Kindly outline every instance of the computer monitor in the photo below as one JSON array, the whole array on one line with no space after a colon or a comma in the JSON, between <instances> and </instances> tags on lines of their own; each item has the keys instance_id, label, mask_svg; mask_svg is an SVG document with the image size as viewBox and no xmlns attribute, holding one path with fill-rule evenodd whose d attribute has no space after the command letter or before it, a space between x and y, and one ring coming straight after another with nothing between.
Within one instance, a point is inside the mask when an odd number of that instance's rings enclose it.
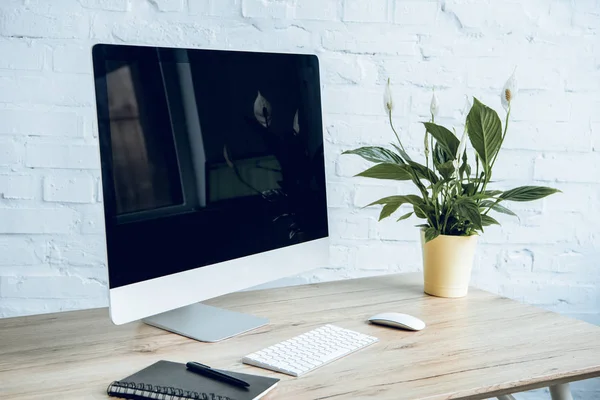
<instances>
[{"instance_id":1,"label":"computer monitor","mask_svg":"<svg viewBox=\"0 0 600 400\"><path fill-rule=\"evenodd\" d=\"M114 323L119 324L141 319L150 324L201 340L216 341L264 324L266 319L204 306L200 301L243 289L326 265L328 261L328 231L318 57L310 55L167 48L98 44L92 50L97 108L109 281L110 315Z\"/></svg>"}]
</instances>

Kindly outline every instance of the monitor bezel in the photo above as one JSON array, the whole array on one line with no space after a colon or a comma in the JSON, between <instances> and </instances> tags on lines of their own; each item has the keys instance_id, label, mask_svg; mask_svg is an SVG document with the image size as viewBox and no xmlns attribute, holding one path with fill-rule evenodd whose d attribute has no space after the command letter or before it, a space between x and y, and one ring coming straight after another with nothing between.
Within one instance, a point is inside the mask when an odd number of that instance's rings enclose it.
<instances>
[{"instance_id":1,"label":"monitor bezel","mask_svg":"<svg viewBox=\"0 0 600 400\"><path fill-rule=\"evenodd\" d=\"M109 279L109 299L111 320L116 324L129 322L232 292L244 289L320 267L325 267L329 260L329 233L325 237L269 251L167 275L122 286L111 288ZM110 129L105 123L108 105L101 103L100 99L106 99L107 89L105 63L107 59L142 60L147 52L167 50L164 54L173 54L172 50L206 50L224 52L236 51L240 53L281 54L301 55L311 57L316 66L318 85L318 97L322 123L322 105L320 89L320 73L318 57L314 54L254 52L230 50L223 50L106 44L97 44L92 47L92 62L94 73L99 147L111 150ZM112 174L104 172L111 170L112 162L111 151L100 151L101 176L105 224L107 265L110 270L109 250L111 246L110 223L109 218L116 214L116 204ZM164 208L169 209L180 207L176 205ZM116 218L126 219L128 215L123 215Z\"/></svg>"}]
</instances>

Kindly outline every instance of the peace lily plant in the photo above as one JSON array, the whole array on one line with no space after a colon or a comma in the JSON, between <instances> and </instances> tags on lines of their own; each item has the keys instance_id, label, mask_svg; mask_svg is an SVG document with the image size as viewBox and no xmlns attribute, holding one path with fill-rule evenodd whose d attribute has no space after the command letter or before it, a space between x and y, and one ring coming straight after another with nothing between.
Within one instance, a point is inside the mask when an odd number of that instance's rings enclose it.
<instances>
[{"instance_id":1,"label":"peace lily plant","mask_svg":"<svg viewBox=\"0 0 600 400\"><path fill-rule=\"evenodd\" d=\"M419 195L412 194L389 196L373 202L367 206L382 205L379 220L390 217L403 205L407 205L413 210L398 217L398 222L414 215L424 222L416 226L422 228L422 236L426 293L448 297L459 297L466 294L477 237L489 225L500 225L490 212L517 215L504 206L505 202L527 202L543 198L559 190L541 186L523 186L504 191L490 189L492 172L507 133L511 106L517 94L517 81L514 71L501 91L501 103L506 113L504 127L497 113L474 97L472 105L467 99L468 111L462 135L458 136L444 126L434 123L440 107L434 91L430 107L431 119L424 123L423 152L424 162L419 162L408 154L394 125L392 115L394 104L389 79L384 92L384 104L389 123L397 142L391 144L391 149L375 146L363 147L343 153L354 154L376 164L356 176L401 181L412 181ZM455 270L460 270L461 280L454 276ZM473 151L468 151L469 142ZM428 274L430 287L428 291Z\"/></svg>"}]
</instances>

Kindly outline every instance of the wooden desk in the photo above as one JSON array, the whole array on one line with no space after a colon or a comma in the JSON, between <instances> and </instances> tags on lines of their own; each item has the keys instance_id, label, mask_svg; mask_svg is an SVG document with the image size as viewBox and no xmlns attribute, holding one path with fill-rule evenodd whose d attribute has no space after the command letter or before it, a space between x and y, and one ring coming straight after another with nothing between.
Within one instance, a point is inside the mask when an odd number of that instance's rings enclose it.
<instances>
[{"instance_id":1,"label":"wooden desk","mask_svg":"<svg viewBox=\"0 0 600 400\"><path fill-rule=\"evenodd\" d=\"M282 381L269 399L358 399L370 397L378 399L482 399L555 384L600 376L600 328L478 290L472 290L466 299L445 299L423 295L421 277L417 275L388 276L232 294L212 300L206 303L270 318L271 324L248 333L216 344L201 343L139 323L115 326L109 321L107 308L0 320L0 399L106 399L105 390L110 381L122 378L160 359L183 362L197 360L216 367L279 377ZM241 356L327 323L331 323L378 337L380 342L300 378L296 378L241 364ZM365 322L368 317L383 311L403 312L423 318L428 327L421 332L409 332L371 325Z\"/></svg>"}]
</instances>

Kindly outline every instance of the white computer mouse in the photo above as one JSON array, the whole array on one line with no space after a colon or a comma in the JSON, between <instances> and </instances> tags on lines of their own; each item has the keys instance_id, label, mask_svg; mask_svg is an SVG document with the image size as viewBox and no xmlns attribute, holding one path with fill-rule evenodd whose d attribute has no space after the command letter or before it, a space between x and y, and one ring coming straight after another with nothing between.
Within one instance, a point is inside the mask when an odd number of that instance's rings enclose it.
<instances>
[{"instance_id":1,"label":"white computer mouse","mask_svg":"<svg viewBox=\"0 0 600 400\"><path fill-rule=\"evenodd\" d=\"M424 329L426 325L423 321L417 318L410 315L400 313L390 312L385 313L381 313L369 318L370 323L388 326L396 328L417 331Z\"/></svg>"}]
</instances>

